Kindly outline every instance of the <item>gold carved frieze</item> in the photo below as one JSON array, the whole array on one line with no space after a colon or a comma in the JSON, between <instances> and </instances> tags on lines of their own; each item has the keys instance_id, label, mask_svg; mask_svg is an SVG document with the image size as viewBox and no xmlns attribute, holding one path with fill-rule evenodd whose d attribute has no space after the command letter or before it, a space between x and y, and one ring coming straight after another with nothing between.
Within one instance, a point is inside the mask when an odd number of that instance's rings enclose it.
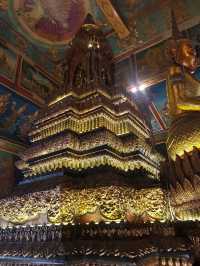
<instances>
[{"instance_id":1,"label":"gold carved frieze","mask_svg":"<svg viewBox=\"0 0 200 266\"><path fill-rule=\"evenodd\" d=\"M80 222L121 221L164 221L168 220L168 208L165 193L159 188L151 188L138 190L124 186L107 186L81 189L67 186L62 186L50 191L38 192L28 194L0 200L1 209L0 210L0 216L1 220L6 221L10 224L25 224L34 221L36 224L40 214L45 213L47 218L46 223L64 223L64 224Z\"/></svg>"},{"instance_id":2,"label":"gold carved frieze","mask_svg":"<svg viewBox=\"0 0 200 266\"><path fill-rule=\"evenodd\" d=\"M140 137L144 137L149 138L149 132L148 132L138 124L136 122L134 118L130 118L128 113L123 117L111 117L104 113L100 113L96 115L91 115L85 118L81 118L77 119L78 118L70 116L60 119L56 120L52 123L50 125L46 125L35 130L29 134L32 142L38 141L54 135L59 133L65 130L70 130L80 134L92 131L99 128L105 128L109 130L117 135L122 135L132 133Z\"/></svg>"},{"instance_id":3,"label":"gold carved frieze","mask_svg":"<svg viewBox=\"0 0 200 266\"><path fill-rule=\"evenodd\" d=\"M96 168L102 166L109 166L116 169L124 171L134 171L138 169L142 169L145 170L152 175L153 178L157 178L158 174L158 170L157 165L148 163L150 162L141 158L142 157L137 158L129 156L127 157L121 156L114 154L108 150L103 150L100 155L98 154L95 155L91 153L91 154L78 155L74 154L61 155L54 158L49 158L45 160L42 160L31 165L22 161L17 162L17 166L19 170L24 170L24 175L26 178L37 175L44 174L48 172L58 170L63 168L78 171Z\"/></svg>"},{"instance_id":4,"label":"gold carved frieze","mask_svg":"<svg viewBox=\"0 0 200 266\"><path fill-rule=\"evenodd\" d=\"M46 155L66 149L71 149L77 152L85 152L91 149L97 148L105 145L110 148L120 153L124 153L125 154L130 153L135 151L139 151L145 155L151 156L152 160L159 162L161 158L159 158L158 154L154 154L152 151L152 147L143 139L137 139L133 136L124 138L120 138L111 132L104 129L105 130L97 131L83 135L79 135L79 136L74 133L69 131L59 136L55 136L54 138L48 139L43 143L39 143L34 146L29 148L21 155L21 159L25 161L38 157Z\"/></svg>"}]
</instances>

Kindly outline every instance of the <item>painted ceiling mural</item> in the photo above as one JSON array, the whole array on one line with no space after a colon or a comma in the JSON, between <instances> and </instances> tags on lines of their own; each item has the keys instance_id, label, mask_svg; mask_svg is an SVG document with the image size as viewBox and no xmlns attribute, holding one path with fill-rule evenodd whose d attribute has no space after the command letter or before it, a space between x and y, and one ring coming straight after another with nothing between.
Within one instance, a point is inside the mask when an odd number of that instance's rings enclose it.
<instances>
[{"instance_id":1,"label":"painted ceiling mural","mask_svg":"<svg viewBox=\"0 0 200 266\"><path fill-rule=\"evenodd\" d=\"M53 0L16 0L14 1L9 1L10 3L11 14L22 29L26 33L31 37L36 40L42 43L53 45L65 45L71 40L74 35L78 30L83 22L85 17L87 13L87 8L85 0L61 0L57 1Z\"/></svg>"},{"instance_id":2,"label":"painted ceiling mural","mask_svg":"<svg viewBox=\"0 0 200 266\"><path fill-rule=\"evenodd\" d=\"M0 136L4 136L4 137L19 141L26 142L27 142L27 134L30 128L30 126L33 120L36 116L37 115L38 107L33 104L29 101L17 95L16 93L12 92L7 88L3 85L0 85Z\"/></svg>"},{"instance_id":3,"label":"painted ceiling mural","mask_svg":"<svg viewBox=\"0 0 200 266\"><path fill-rule=\"evenodd\" d=\"M131 57L131 53L136 52L137 72L137 76L140 83L154 84L164 78L163 74L170 63L166 54L167 41L165 41L170 35L170 0L65 0L0 0L0 82L39 105L43 103L54 91L62 87L63 77L62 63L69 43L78 30L88 12L92 13L93 17L97 24L101 25L104 32L112 48L117 63L116 68L116 83L125 86L130 86L135 82L133 57ZM177 0L173 3L178 23L182 29L192 28L187 32L197 39L200 37L200 26L198 25L200 17L200 0ZM151 119L154 131L159 131L165 129L169 122L167 118L166 106L165 83L160 83L154 87L150 87L148 94L150 101Z\"/></svg>"},{"instance_id":4,"label":"painted ceiling mural","mask_svg":"<svg viewBox=\"0 0 200 266\"><path fill-rule=\"evenodd\" d=\"M144 1L140 0L111 0L112 4L122 20L129 30L129 34L126 38L122 39L117 38L117 35L115 31L109 34L108 39L113 47L113 51L117 57L129 51L134 50L143 49L162 40L167 39L170 35L170 6L171 0L148 0ZM182 29L185 29L189 27L193 26L199 22L200 12L199 14L200 4L200 0L177 0L172 2L173 3L178 23L182 25ZM96 11L97 16L101 21L101 16L98 16L99 12Z\"/></svg>"},{"instance_id":5,"label":"painted ceiling mural","mask_svg":"<svg viewBox=\"0 0 200 266\"><path fill-rule=\"evenodd\" d=\"M169 37L170 21L170 0L150 0L146 1L136 0L63 0L56 1L52 0L1 0L0 9L0 18L12 28L12 36L14 32L20 34L16 41L19 42L24 42L25 52L36 62L45 66L48 71L54 72L54 63L63 58L69 42L78 30L88 12L92 13L97 24L101 24L113 49L116 58L120 58L124 54L132 50L142 49ZM183 25L182 28L190 27L198 23L200 4L199 0L175 0L174 5L178 22ZM37 56L39 52L46 55L43 59Z\"/></svg>"},{"instance_id":6,"label":"painted ceiling mural","mask_svg":"<svg viewBox=\"0 0 200 266\"><path fill-rule=\"evenodd\" d=\"M12 81L16 80L15 79L17 66L17 55L10 49L2 44L0 44L0 72L3 77L7 78Z\"/></svg>"}]
</instances>

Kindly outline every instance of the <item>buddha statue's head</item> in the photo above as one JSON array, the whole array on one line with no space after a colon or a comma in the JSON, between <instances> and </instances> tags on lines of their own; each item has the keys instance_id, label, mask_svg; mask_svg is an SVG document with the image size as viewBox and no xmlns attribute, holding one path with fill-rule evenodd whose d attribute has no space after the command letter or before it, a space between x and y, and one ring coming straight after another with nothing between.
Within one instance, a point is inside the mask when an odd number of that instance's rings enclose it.
<instances>
[{"instance_id":1,"label":"buddha statue's head","mask_svg":"<svg viewBox=\"0 0 200 266\"><path fill-rule=\"evenodd\" d=\"M170 48L170 54L175 63L179 65L183 66L191 72L194 72L196 69L198 64L197 61L197 55L191 41L187 38L185 38L179 30L178 27L173 10L172 11L171 15L172 19L172 38L171 40L169 50Z\"/></svg>"},{"instance_id":2,"label":"buddha statue's head","mask_svg":"<svg viewBox=\"0 0 200 266\"><path fill-rule=\"evenodd\" d=\"M190 72L194 72L196 69L198 65L197 60L197 55L195 49L194 49L190 40L185 38L179 38L181 39L171 41L171 45L170 49L171 55L174 61L179 65L183 66L189 70Z\"/></svg>"}]
</instances>

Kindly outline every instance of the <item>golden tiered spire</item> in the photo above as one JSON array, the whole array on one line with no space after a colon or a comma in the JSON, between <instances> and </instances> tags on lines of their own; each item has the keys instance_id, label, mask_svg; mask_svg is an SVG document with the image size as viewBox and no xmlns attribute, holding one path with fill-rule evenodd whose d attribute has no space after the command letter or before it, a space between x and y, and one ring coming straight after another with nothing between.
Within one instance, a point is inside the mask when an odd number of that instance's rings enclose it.
<instances>
[{"instance_id":1,"label":"golden tiered spire","mask_svg":"<svg viewBox=\"0 0 200 266\"><path fill-rule=\"evenodd\" d=\"M119 91L114 87L112 61L112 54L104 36L99 27L95 26L91 16L88 16L85 22L73 40L70 48L67 54L67 67L68 71L66 77L65 85L63 89L64 95L59 97L42 110L29 135L32 145L21 156L21 160L17 164L18 168L23 171L25 178L33 180L45 176L55 176L60 170L65 177L72 173L79 178L83 175L86 177L85 186L89 186L89 183L94 182L97 187L94 194L100 189L95 181L97 176L101 176L100 188L109 181L113 184L117 183L122 185L124 191L127 179L129 184L135 183L133 176L140 171L139 183L144 186L141 175L152 184L157 183L159 168L159 164L160 156L154 153L152 148L148 141L150 135L150 131L139 112L137 107L130 95L124 91ZM96 197L94 202L89 198L87 203L84 201L85 206L88 204L95 207L91 210L100 211ZM89 207L84 207L81 213L86 214L91 211ZM61 204L65 210L64 212L69 211L62 200ZM63 194L68 193L69 188L65 188ZM99 174L102 169L104 169L104 175ZM94 214L97 216L102 218L103 214ZM109 191L109 187L105 187L105 191ZM117 201L114 194L112 200ZM77 179L71 180L72 184ZM164 193L157 187L161 194ZM74 211L80 214L80 211L76 210ZM109 200L105 200L107 205ZM75 213L72 218L75 219Z\"/></svg>"}]
</instances>

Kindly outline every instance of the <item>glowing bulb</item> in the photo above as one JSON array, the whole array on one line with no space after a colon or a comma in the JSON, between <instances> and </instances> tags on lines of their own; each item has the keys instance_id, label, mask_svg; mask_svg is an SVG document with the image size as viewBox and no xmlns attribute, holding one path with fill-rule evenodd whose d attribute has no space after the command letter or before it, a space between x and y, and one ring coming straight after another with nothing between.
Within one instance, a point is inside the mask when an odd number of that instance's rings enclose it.
<instances>
[{"instance_id":1,"label":"glowing bulb","mask_svg":"<svg viewBox=\"0 0 200 266\"><path fill-rule=\"evenodd\" d=\"M146 88L144 84L140 84L142 85L139 85L139 90L142 91Z\"/></svg>"},{"instance_id":2,"label":"glowing bulb","mask_svg":"<svg viewBox=\"0 0 200 266\"><path fill-rule=\"evenodd\" d=\"M130 87L132 88L130 89L132 93L138 92L137 91L137 87L136 86L132 86L134 87Z\"/></svg>"},{"instance_id":3,"label":"glowing bulb","mask_svg":"<svg viewBox=\"0 0 200 266\"><path fill-rule=\"evenodd\" d=\"M92 43L89 43L88 46L88 48L92 48L93 44L92 46Z\"/></svg>"}]
</instances>

